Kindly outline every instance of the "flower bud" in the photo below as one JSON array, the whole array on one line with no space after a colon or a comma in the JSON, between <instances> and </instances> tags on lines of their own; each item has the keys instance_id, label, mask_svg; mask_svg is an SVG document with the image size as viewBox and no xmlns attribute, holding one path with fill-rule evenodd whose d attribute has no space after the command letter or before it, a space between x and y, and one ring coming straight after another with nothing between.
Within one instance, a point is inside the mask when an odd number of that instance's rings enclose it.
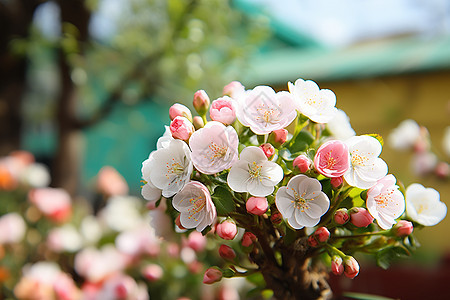
<instances>
[{"instance_id":1,"label":"flower bud","mask_svg":"<svg viewBox=\"0 0 450 300\"><path fill-rule=\"evenodd\" d=\"M187 242L188 247L192 248L194 251L199 252L203 251L205 249L207 241L205 236L200 232L196 231L194 231L189 234Z\"/></svg>"},{"instance_id":2,"label":"flower bud","mask_svg":"<svg viewBox=\"0 0 450 300\"><path fill-rule=\"evenodd\" d=\"M211 105L210 112L210 116L213 121L217 121L222 123L225 125L229 125L233 123L236 119L236 110L234 102L230 97L226 96L213 101Z\"/></svg>"},{"instance_id":3,"label":"flower bud","mask_svg":"<svg viewBox=\"0 0 450 300\"><path fill-rule=\"evenodd\" d=\"M352 279L358 275L359 271L359 265L357 261L351 256L346 256L344 259L344 275L347 277Z\"/></svg>"},{"instance_id":4,"label":"flower bud","mask_svg":"<svg viewBox=\"0 0 450 300\"><path fill-rule=\"evenodd\" d=\"M171 122L170 126L170 130L173 138L182 140L187 141L195 130L193 125L192 124L187 118L178 116Z\"/></svg>"},{"instance_id":5,"label":"flower bud","mask_svg":"<svg viewBox=\"0 0 450 300\"><path fill-rule=\"evenodd\" d=\"M332 273L336 275L340 275L343 273L344 269L343 261L342 257L338 256L339 255L334 255L331 259L331 269Z\"/></svg>"},{"instance_id":6,"label":"flower bud","mask_svg":"<svg viewBox=\"0 0 450 300\"><path fill-rule=\"evenodd\" d=\"M253 243L253 242L257 240L257 238L253 233L249 232L245 232L242 239L242 245L245 247L250 247Z\"/></svg>"},{"instance_id":7,"label":"flower bud","mask_svg":"<svg viewBox=\"0 0 450 300\"><path fill-rule=\"evenodd\" d=\"M322 243L327 241L329 239L330 235L330 234L329 230L325 227L319 227L315 232L314 234L318 241Z\"/></svg>"},{"instance_id":8,"label":"flower bud","mask_svg":"<svg viewBox=\"0 0 450 300\"><path fill-rule=\"evenodd\" d=\"M317 247L319 244L317 240L314 235L315 234L313 234L309 236L307 242L308 240L308 244L312 247Z\"/></svg>"},{"instance_id":9,"label":"flower bud","mask_svg":"<svg viewBox=\"0 0 450 300\"><path fill-rule=\"evenodd\" d=\"M194 128L197 130L203 128L205 124L204 123L203 119L199 116L194 116L193 121Z\"/></svg>"},{"instance_id":10,"label":"flower bud","mask_svg":"<svg viewBox=\"0 0 450 300\"><path fill-rule=\"evenodd\" d=\"M249 213L256 215L262 215L267 211L268 207L268 203L266 198L264 197L251 197L247 200L246 204L246 208Z\"/></svg>"},{"instance_id":11,"label":"flower bud","mask_svg":"<svg viewBox=\"0 0 450 300\"><path fill-rule=\"evenodd\" d=\"M372 223L374 219L370 214L365 208L357 207L353 207L353 208L349 210L350 218L350 222L357 227L366 227Z\"/></svg>"},{"instance_id":12,"label":"flower bud","mask_svg":"<svg viewBox=\"0 0 450 300\"><path fill-rule=\"evenodd\" d=\"M223 244L219 247L219 254L223 259L231 261L236 257L236 253L235 252L230 246Z\"/></svg>"},{"instance_id":13,"label":"flower bud","mask_svg":"<svg viewBox=\"0 0 450 300\"><path fill-rule=\"evenodd\" d=\"M222 273L219 269L212 267L207 269L204 275L203 282L205 284L211 284L220 281L222 278Z\"/></svg>"},{"instance_id":14,"label":"flower bud","mask_svg":"<svg viewBox=\"0 0 450 300\"><path fill-rule=\"evenodd\" d=\"M226 240L233 240L237 233L237 227L235 223L231 221L225 220L225 221L221 223L216 226L216 232L219 236L220 237Z\"/></svg>"},{"instance_id":15,"label":"flower bud","mask_svg":"<svg viewBox=\"0 0 450 300\"><path fill-rule=\"evenodd\" d=\"M409 235L413 232L413 225L411 222L404 220L399 220L396 225L392 228L392 232L395 233L393 234L399 237L405 237Z\"/></svg>"},{"instance_id":16,"label":"flower bud","mask_svg":"<svg viewBox=\"0 0 450 300\"><path fill-rule=\"evenodd\" d=\"M187 118L191 123L192 121L192 116L191 112L188 107L179 103L176 103L170 107L169 112L170 120L173 120L178 116Z\"/></svg>"},{"instance_id":17,"label":"flower bud","mask_svg":"<svg viewBox=\"0 0 450 300\"><path fill-rule=\"evenodd\" d=\"M271 222L276 225L281 223L283 218L281 213L277 211L275 212L272 211L272 213L270 217Z\"/></svg>"},{"instance_id":18,"label":"flower bud","mask_svg":"<svg viewBox=\"0 0 450 300\"><path fill-rule=\"evenodd\" d=\"M156 281L160 279L163 275L163 270L159 265L155 264L148 264L142 271L142 275L148 280L152 282L152 281Z\"/></svg>"},{"instance_id":19,"label":"flower bud","mask_svg":"<svg viewBox=\"0 0 450 300\"><path fill-rule=\"evenodd\" d=\"M240 82L236 81L232 81L223 88L223 93L224 97L226 95L231 97L234 98L239 94L243 92L244 92L245 88Z\"/></svg>"},{"instance_id":20,"label":"flower bud","mask_svg":"<svg viewBox=\"0 0 450 300\"><path fill-rule=\"evenodd\" d=\"M338 188L341 186L342 186L343 182L343 178L342 176L340 177L335 177L331 178L330 182L333 188L337 189Z\"/></svg>"},{"instance_id":21,"label":"flower bud","mask_svg":"<svg viewBox=\"0 0 450 300\"><path fill-rule=\"evenodd\" d=\"M269 139L276 147L278 147L285 143L287 139L288 135L288 131L286 129L282 128L274 131L270 134Z\"/></svg>"},{"instance_id":22,"label":"flower bud","mask_svg":"<svg viewBox=\"0 0 450 300\"><path fill-rule=\"evenodd\" d=\"M266 143L259 146L259 148L261 148L268 159L272 158L272 157L275 153L275 149L270 143Z\"/></svg>"},{"instance_id":23,"label":"flower bud","mask_svg":"<svg viewBox=\"0 0 450 300\"><path fill-rule=\"evenodd\" d=\"M444 179L448 177L450 173L450 169L449 164L443 161L442 161L438 163L435 169L435 172L437 176Z\"/></svg>"},{"instance_id":24,"label":"flower bud","mask_svg":"<svg viewBox=\"0 0 450 300\"><path fill-rule=\"evenodd\" d=\"M311 160L307 157L304 155L300 155L294 159L293 163L293 167L298 169L301 173L304 173L309 170L309 169L311 165Z\"/></svg>"},{"instance_id":25,"label":"flower bud","mask_svg":"<svg viewBox=\"0 0 450 300\"><path fill-rule=\"evenodd\" d=\"M346 208L341 208L336 211L334 216L334 220L336 224L343 225L347 223L350 219L350 216Z\"/></svg>"},{"instance_id":26,"label":"flower bud","mask_svg":"<svg viewBox=\"0 0 450 300\"><path fill-rule=\"evenodd\" d=\"M196 110L200 116L204 116L208 110L208 109L210 105L210 101L209 97L205 91L203 90L198 90L194 95L193 101L193 105Z\"/></svg>"}]
</instances>

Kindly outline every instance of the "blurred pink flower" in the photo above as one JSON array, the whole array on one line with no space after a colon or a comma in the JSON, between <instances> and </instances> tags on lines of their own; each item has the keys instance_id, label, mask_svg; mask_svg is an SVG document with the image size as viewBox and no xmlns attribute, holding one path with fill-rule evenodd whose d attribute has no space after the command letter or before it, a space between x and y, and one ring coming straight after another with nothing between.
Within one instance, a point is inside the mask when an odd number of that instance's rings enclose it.
<instances>
[{"instance_id":1,"label":"blurred pink flower","mask_svg":"<svg viewBox=\"0 0 450 300\"><path fill-rule=\"evenodd\" d=\"M238 81L232 81L223 88L223 95L229 96L230 97L234 99L238 99L245 91L245 87Z\"/></svg>"},{"instance_id":2,"label":"blurred pink flower","mask_svg":"<svg viewBox=\"0 0 450 300\"><path fill-rule=\"evenodd\" d=\"M233 124L236 119L236 105L233 99L227 96L225 96L212 101L210 109L210 114L211 120L220 122L226 125Z\"/></svg>"},{"instance_id":3,"label":"blurred pink flower","mask_svg":"<svg viewBox=\"0 0 450 300\"><path fill-rule=\"evenodd\" d=\"M0 245L4 244L17 243L21 241L24 237L26 230L26 225L21 215L17 213L13 212L4 215L0 217Z\"/></svg>"},{"instance_id":4,"label":"blurred pink flower","mask_svg":"<svg viewBox=\"0 0 450 300\"><path fill-rule=\"evenodd\" d=\"M106 196L125 195L127 194L129 189L127 183L121 174L114 168L110 166L104 166L99 172L97 176L97 187L98 191Z\"/></svg>"},{"instance_id":5,"label":"blurred pink flower","mask_svg":"<svg viewBox=\"0 0 450 300\"><path fill-rule=\"evenodd\" d=\"M145 266L142 271L142 275L148 280L152 282L152 281L156 281L162 278L164 272L160 265L154 264L149 264Z\"/></svg>"},{"instance_id":6,"label":"blurred pink flower","mask_svg":"<svg viewBox=\"0 0 450 300\"><path fill-rule=\"evenodd\" d=\"M327 177L333 178L340 177L349 169L350 159L349 152L348 148L346 144L338 140L333 140L324 143L318 149L314 158L314 165L317 171L323 175Z\"/></svg>"},{"instance_id":7,"label":"blurred pink flower","mask_svg":"<svg viewBox=\"0 0 450 300\"><path fill-rule=\"evenodd\" d=\"M58 188L38 188L30 191L28 195L30 202L34 204L43 214L51 220L57 222L62 222L66 221L70 218L72 210L72 206L71 199L70 195L64 189Z\"/></svg>"},{"instance_id":8,"label":"blurred pink flower","mask_svg":"<svg viewBox=\"0 0 450 300\"><path fill-rule=\"evenodd\" d=\"M206 238L202 233L197 231L194 231L190 233L187 240L187 246L193 249L194 251L199 252L203 251L205 248L207 243L207 239Z\"/></svg>"}]
</instances>

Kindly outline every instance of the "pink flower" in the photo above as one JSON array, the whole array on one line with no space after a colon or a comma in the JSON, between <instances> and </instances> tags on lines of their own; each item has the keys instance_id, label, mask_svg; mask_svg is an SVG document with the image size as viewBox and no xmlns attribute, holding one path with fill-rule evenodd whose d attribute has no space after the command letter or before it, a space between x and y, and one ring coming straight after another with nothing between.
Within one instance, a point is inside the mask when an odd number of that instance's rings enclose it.
<instances>
[{"instance_id":1,"label":"pink flower","mask_svg":"<svg viewBox=\"0 0 450 300\"><path fill-rule=\"evenodd\" d=\"M59 188L38 188L30 191L28 196L31 203L32 203L47 217L51 220L57 222L63 222L69 219L71 215L72 208L71 199L70 195L64 190Z\"/></svg>"},{"instance_id":2,"label":"pink flower","mask_svg":"<svg viewBox=\"0 0 450 300\"><path fill-rule=\"evenodd\" d=\"M173 105L172 105L169 110L170 120L174 120L178 116L186 118L190 121L192 122L192 116L191 112L187 106L177 103Z\"/></svg>"},{"instance_id":3,"label":"pink flower","mask_svg":"<svg viewBox=\"0 0 450 300\"><path fill-rule=\"evenodd\" d=\"M268 202L266 198L264 197L251 197L247 200L246 204L246 208L249 213L256 215L262 215L267 211L268 207Z\"/></svg>"},{"instance_id":4,"label":"pink flower","mask_svg":"<svg viewBox=\"0 0 450 300\"><path fill-rule=\"evenodd\" d=\"M221 280L223 275L221 271L219 269L212 267L207 269L204 275L203 282L205 284L211 284L217 282Z\"/></svg>"},{"instance_id":5,"label":"pink flower","mask_svg":"<svg viewBox=\"0 0 450 300\"><path fill-rule=\"evenodd\" d=\"M223 244L219 247L219 254L223 259L231 261L236 257L236 253L235 252L230 246Z\"/></svg>"},{"instance_id":6,"label":"pink flower","mask_svg":"<svg viewBox=\"0 0 450 300\"><path fill-rule=\"evenodd\" d=\"M155 281L159 280L163 276L164 272L160 265L154 264L149 264L145 266L145 267L142 271L142 275L148 280L152 282Z\"/></svg>"},{"instance_id":7,"label":"pink flower","mask_svg":"<svg viewBox=\"0 0 450 300\"><path fill-rule=\"evenodd\" d=\"M219 122L212 121L207 123L205 127L194 132L189 141L189 144L192 151L191 158L196 169L205 174L215 174L231 167L238 159L238 146L239 142L237 134L233 127L229 126L227 127Z\"/></svg>"},{"instance_id":8,"label":"pink flower","mask_svg":"<svg viewBox=\"0 0 450 300\"><path fill-rule=\"evenodd\" d=\"M97 176L97 188L99 192L107 196L124 195L128 194L128 184L120 173L114 168L110 166L104 166L99 172Z\"/></svg>"},{"instance_id":9,"label":"pink flower","mask_svg":"<svg viewBox=\"0 0 450 300\"><path fill-rule=\"evenodd\" d=\"M346 208L342 208L337 210L334 216L334 220L336 224L343 225L347 223L350 219L350 215L348 213Z\"/></svg>"},{"instance_id":10,"label":"pink flower","mask_svg":"<svg viewBox=\"0 0 450 300\"><path fill-rule=\"evenodd\" d=\"M284 91L276 93L271 87L265 86L258 86L251 90L245 92L245 93L239 101L237 113L237 117L244 126L249 127L255 134L262 135L267 134L273 131L287 127L296 117L297 115L293 98L289 93Z\"/></svg>"},{"instance_id":11,"label":"pink flower","mask_svg":"<svg viewBox=\"0 0 450 300\"><path fill-rule=\"evenodd\" d=\"M216 210L209 191L208 188L201 183L196 181L191 181L185 185L183 189L177 194L173 198L172 204L175 209L180 212L180 221L183 227L188 228L196 228L196 230L200 232L204 230L207 226L212 224L215 220L217 215Z\"/></svg>"},{"instance_id":12,"label":"pink flower","mask_svg":"<svg viewBox=\"0 0 450 300\"><path fill-rule=\"evenodd\" d=\"M285 143L287 139L288 135L288 131L286 129L282 128L283 129L274 130L270 135L269 140L277 147L278 147Z\"/></svg>"},{"instance_id":13,"label":"pink flower","mask_svg":"<svg viewBox=\"0 0 450 300\"><path fill-rule=\"evenodd\" d=\"M203 236L201 232L195 231L194 231L189 234L187 242L187 245L194 250L194 251L199 252L203 251L205 249L207 241L205 236Z\"/></svg>"},{"instance_id":14,"label":"pink flower","mask_svg":"<svg viewBox=\"0 0 450 300\"><path fill-rule=\"evenodd\" d=\"M236 81L232 81L223 88L223 95L226 95L231 97L235 99L237 98L245 92L245 88L240 82Z\"/></svg>"},{"instance_id":15,"label":"pink flower","mask_svg":"<svg viewBox=\"0 0 450 300\"><path fill-rule=\"evenodd\" d=\"M22 217L17 213L13 212L4 215L0 217L0 245L5 244L13 243L17 243L21 241L25 234L26 228L26 224Z\"/></svg>"},{"instance_id":16,"label":"pink flower","mask_svg":"<svg viewBox=\"0 0 450 300\"><path fill-rule=\"evenodd\" d=\"M411 222L404 220L399 220L396 225L392 228L392 231L396 236L401 237L405 237L409 235L413 232L413 225Z\"/></svg>"},{"instance_id":17,"label":"pink flower","mask_svg":"<svg viewBox=\"0 0 450 300\"><path fill-rule=\"evenodd\" d=\"M337 275L341 275L344 271L343 259L339 256L338 255L334 255L331 259L331 269L333 274Z\"/></svg>"},{"instance_id":18,"label":"pink flower","mask_svg":"<svg viewBox=\"0 0 450 300\"><path fill-rule=\"evenodd\" d=\"M261 148L268 159L270 159L275 153L275 149L270 143L266 143L259 146L259 148Z\"/></svg>"},{"instance_id":19,"label":"pink flower","mask_svg":"<svg viewBox=\"0 0 450 300\"><path fill-rule=\"evenodd\" d=\"M403 194L398 190L398 186L396 184L396 179L391 173L380 180L371 188L367 192L366 206L371 215L376 219L379 226L385 230L389 229L396 223L395 219L401 216L405 209L405 200Z\"/></svg>"},{"instance_id":20,"label":"pink flower","mask_svg":"<svg viewBox=\"0 0 450 300\"><path fill-rule=\"evenodd\" d=\"M248 247L252 245L257 239L257 238L253 233L249 232L245 232L242 238L242 244L244 247Z\"/></svg>"},{"instance_id":21,"label":"pink flower","mask_svg":"<svg viewBox=\"0 0 450 300\"><path fill-rule=\"evenodd\" d=\"M344 275L347 277L352 279L358 275L359 271L359 265L357 261L351 256L346 256L344 259Z\"/></svg>"},{"instance_id":22,"label":"pink flower","mask_svg":"<svg viewBox=\"0 0 450 300\"><path fill-rule=\"evenodd\" d=\"M343 178L342 176L340 177L332 177L330 181L331 184L333 188L337 189L338 188L343 184Z\"/></svg>"},{"instance_id":23,"label":"pink flower","mask_svg":"<svg viewBox=\"0 0 450 300\"><path fill-rule=\"evenodd\" d=\"M332 140L325 143L318 149L314 159L314 165L317 171L323 175L330 178L343 176L346 171L348 170L350 165L349 160L350 158L348 148L346 144L340 141L336 140Z\"/></svg>"},{"instance_id":24,"label":"pink flower","mask_svg":"<svg viewBox=\"0 0 450 300\"><path fill-rule=\"evenodd\" d=\"M227 96L225 96L213 101L211 105L210 112L210 116L213 121L217 121L222 123L226 125L232 124L236 119L236 110L234 100Z\"/></svg>"},{"instance_id":25,"label":"pink flower","mask_svg":"<svg viewBox=\"0 0 450 300\"><path fill-rule=\"evenodd\" d=\"M360 207L354 207L349 211L350 217L350 219L351 223L357 227L366 227L372 223L374 219L370 213L365 209Z\"/></svg>"},{"instance_id":26,"label":"pink flower","mask_svg":"<svg viewBox=\"0 0 450 300\"><path fill-rule=\"evenodd\" d=\"M210 104L210 100L208 95L207 94L204 90L198 90L194 95L193 101L193 105L196 110L198 113L198 114L202 116L205 115L208 109Z\"/></svg>"},{"instance_id":27,"label":"pink flower","mask_svg":"<svg viewBox=\"0 0 450 300\"><path fill-rule=\"evenodd\" d=\"M304 155L300 155L296 157L293 162L293 167L298 169L301 173L304 173L309 170L311 164L311 160L307 157Z\"/></svg>"},{"instance_id":28,"label":"pink flower","mask_svg":"<svg viewBox=\"0 0 450 300\"><path fill-rule=\"evenodd\" d=\"M216 227L216 232L219 236L220 237L226 240L233 240L237 233L237 227L235 223L227 220L223 222L218 224Z\"/></svg>"},{"instance_id":29,"label":"pink flower","mask_svg":"<svg viewBox=\"0 0 450 300\"><path fill-rule=\"evenodd\" d=\"M173 119L170 125L170 129L173 138L182 140L187 141L193 133L195 129L193 125L187 118L178 116L177 117Z\"/></svg>"}]
</instances>

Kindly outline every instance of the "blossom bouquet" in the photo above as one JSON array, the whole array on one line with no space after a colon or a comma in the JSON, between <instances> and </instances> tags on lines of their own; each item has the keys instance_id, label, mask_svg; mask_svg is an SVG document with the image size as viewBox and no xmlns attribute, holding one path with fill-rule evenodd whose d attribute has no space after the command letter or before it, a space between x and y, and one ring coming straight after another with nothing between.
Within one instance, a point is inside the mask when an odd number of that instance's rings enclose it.
<instances>
[{"instance_id":1,"label":"blossom bouquet","mask_svg":"<svg viewBox=\"0 0 450 300\"><path fill-rule=\"evenodd\" d=\"M387 269L392 258L409 255L417 243L412 235L413 227L435 225L446 216L446 207L435 190L414 184L405 189L388 170L388 165L379 157L384 142L379 135L371 134L356 136L345 113L335 107L336 97L332 90L320 89L314 81L298 79L294 84L288 83L288 91L275 92L271 87L261 85L247 91L240 82L233 82L224 87L223 96L211 102L205 91L201 90L194 94L193 106L199 115L193 117L186 105L174 104L169 111L171 122L165 133L157 142L157 147L142 164L143 197L158 206L163 198L167 203L167 212L172 218L179 232L197 230L216 242L223 262L206 270L203 282L209 285L226 277L246 277L257 286L254 291L269 291L277 299L328 299L332 295L327 280L329 269L335 274L354 278L359 272L359 265L353 256L356 251L375 255L378 265ZM207 121L208 110L211 121Z\"/></svg>"}]
</instances>

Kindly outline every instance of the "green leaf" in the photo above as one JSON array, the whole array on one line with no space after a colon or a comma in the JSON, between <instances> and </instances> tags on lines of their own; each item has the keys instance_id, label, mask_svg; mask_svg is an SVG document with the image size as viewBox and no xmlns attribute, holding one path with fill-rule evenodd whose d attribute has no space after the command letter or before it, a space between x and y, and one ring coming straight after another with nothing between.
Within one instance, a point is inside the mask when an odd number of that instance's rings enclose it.
<instances>
[{"instance_id":1,"label":"green leaf","mask_svg":"<svg viewBox=\"0 0 450 300\"><path fill-rule=\"evenodd\" d=\"M295 140L291 146L289 148L290 152L293 153L304 151L309 148L309 147L312 143L314 140L314 138L311 133L310 133L306 131L301 131L297 136Z\"/></svg>"},{"instance_id":2,"label":"green leaf","mask_svg":"<svg viewBox=\"0 0 450 300\"><path fill-rule=\"evenodd\" d=\"M235 210L235 204L233 200L233 197L230 191L224 187L220 186L217 186L214 191L213 196L212 194L212 199L216 207L217 212L219 216L225 216L229 214L231 212Z\"/></svg>"},{"instance_id":3,"label":"green leaf","mask_svg":"<svg viewBox=\"0 0 450 300\"><path fill-rule=\"evenodd\" d=\"M368 294L360 293L348 292L343 293L343 296L354 299L365 300L395 300L392 298L390 298L382 296Z\"/></svg>"},{"instance_id":4,"label":"green leaf","mask_svg":"<svg viewBox=\"0 0 450 300\"><path fill-rule=\"evenodd\" d=\"M410 255L409 251L405 248L400 246L396 246L392 247L388 247L381 250L377 253L376 257L377 261L377 265L384 269L390 268L389 267L392 261L398 258L408 256Z\"/></svg>"},{"instance_id":5,"label":"green leaf","mask_svg":"<svg viewBox=\"0 0 450 300\"><path fill-rule=\"evenodd\" d=\"M247 280L252 283L256 285L257 286L263 287L265 286L265 282L264 278L262 274L258 272L259 273L254 273L246 277Z\"/></svg>"},{"instance_id":6,"label":"green leaf","mask_svg":"<svg viewBox=\"0 0 450 300\"><path fill-rule=\"evenodd\" d=\"M287 148L283 148L281 149L280 149L278 153L280 157L282 157L284 160L289 161L293 161L295 158L295 156L292 156L291 152Z\"/></svg>"}]
</instances>

